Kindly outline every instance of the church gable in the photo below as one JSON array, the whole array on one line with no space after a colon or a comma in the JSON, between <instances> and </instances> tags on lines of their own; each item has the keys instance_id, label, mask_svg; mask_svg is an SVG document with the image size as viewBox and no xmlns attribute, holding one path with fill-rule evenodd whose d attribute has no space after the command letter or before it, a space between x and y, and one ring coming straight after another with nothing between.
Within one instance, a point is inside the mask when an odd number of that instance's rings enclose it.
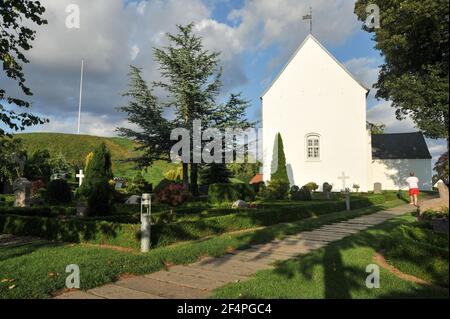
<instances>
[{"instance_id":1,"label":"church gable","mask_svg":"<svg viewBox=\"0 0 450 319\"><path fill-rule=\"evenodd\" d=\"M332 61L334 72L340 72L347 75L344 75L351 79L355 86L360 88L368 94L369 89L365 86L357 79L312 35L308 35L308 36L291 57L288 62L270 85L261 96L262 100L274 87L276 87L279 81L284 81L283 77L289 73L296 73L298 74L305 73L309 70L299 70L297 62L301 60L310 60L310 65L315 66L313 65L328 64ZM312 77L317 76L328 76L324 73L330 70L321 70L319 69L314 72L309 72L308 76Z\"/></svg>"}]
</instances>

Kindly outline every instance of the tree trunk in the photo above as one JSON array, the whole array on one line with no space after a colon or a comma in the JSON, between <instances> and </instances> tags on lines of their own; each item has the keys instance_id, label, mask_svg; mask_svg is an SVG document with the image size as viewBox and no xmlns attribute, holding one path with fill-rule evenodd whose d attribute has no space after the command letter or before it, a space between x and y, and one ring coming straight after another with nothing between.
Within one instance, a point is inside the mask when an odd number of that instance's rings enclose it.
<instances>
[{"instance_id":1,"label":"tree trunk","mask_svg":"<svg viewBox=\"0 0 450 319\"><path fill-rule=\"evenodd\" d=\"M198 178L198 164L193 163L192 165L191 163L191 191L194 196L198 196L199 195Z\"/></svg>"},{"instance_id":2,"label":"tree trunk","mask_svg":"<svg viewBox=\"0 0 450 319\"><path fill-rule=\"evenodd\" d=\"M189 189L189 167L188 163L183 163L182 167L183 169L183 185L188 191Z\"/></svg>"}]
</instances>

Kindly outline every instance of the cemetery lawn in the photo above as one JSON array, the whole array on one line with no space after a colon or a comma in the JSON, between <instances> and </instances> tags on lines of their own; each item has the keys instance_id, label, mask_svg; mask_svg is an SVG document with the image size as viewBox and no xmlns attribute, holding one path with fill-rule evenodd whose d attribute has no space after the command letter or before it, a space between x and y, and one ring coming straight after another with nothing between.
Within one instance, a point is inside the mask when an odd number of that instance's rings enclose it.
<instances>
[{"instance_id":1,"label":"cemetery lawn","mask_svg":"<svg viewBox=\"0 0 450 319\"><path fill-rule=\"evenodd\" d=\"M381 205L356 210L332 213L291 223L280 224L246 232L230 233L217 236L155 249L146 254L108 249L77 244L63 244L40 241L12 247L0 247L0 298L48 298L64 289L66 275L65 270L67 265L76 264L80 267L81 288L86 290L118 280L123 275L133 274L138 275L155 272L163 269L168 265L192 263L203 257L210 256L216 257L221 256L234 249L244 249L251 245L263 243L301 232L318 228L323 225L353 218L397 206L405 202L398 200L394 200ZM238 293L234 297L239 297Z\"/></svg>"},{"instance_id":2,"label":"cemetery lawn","mask_svg":"<svg viewBox=\"0 0 450 319\"><path fill-rule=\"evenodd\" d=\"M251 280L240 283L227 285L216 290L214 297L219 298L263 299L268 298L297 299L315 299L328 298L333 299L414 298L448 298L449 254L447 236L443 235L446 241L443 245L442 236L434 235L439 237L440 245L445 247L438 253L427 246L429 242L422 244L423 237L418 236L419 243L414 243L405 236L400 237L396 235L401 228L417 229L416 219L410 215L405 215L388 221L370 229L333 243L326 247L312 252L297 259L292 259L278 263L275 269L258 272ZM381 266L380 289L367 289L365 282L367 276L366 267L371 264L378 264L374 259L376 251L395 255L387 259L389 264L399 268L403 273L415 276L439 287L425 286L401 279ZM403 253L399 253L398 246ZM406 245L410 248L408 252Z\"/></svg>"}]
</instances>

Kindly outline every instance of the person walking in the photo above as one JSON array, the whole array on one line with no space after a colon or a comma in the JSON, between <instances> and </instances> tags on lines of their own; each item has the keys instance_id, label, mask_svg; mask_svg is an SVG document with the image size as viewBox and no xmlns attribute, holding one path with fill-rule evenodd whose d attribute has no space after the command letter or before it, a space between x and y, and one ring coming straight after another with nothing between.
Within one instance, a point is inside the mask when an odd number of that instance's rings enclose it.
<instances>
[{"instance_id":1,"label":"person walking","mask_svg":"<svg viewBox=\"0 0 450 319\"><path fill-rule=\"evenodd\" d=\"M416 177L414 172L411 172L409 177L406 180L407 183L409 187L410 205L414 205L414 206L418 207L418 198L420 194L419 185L419 179Z\"/></svg>"}]
</instances>

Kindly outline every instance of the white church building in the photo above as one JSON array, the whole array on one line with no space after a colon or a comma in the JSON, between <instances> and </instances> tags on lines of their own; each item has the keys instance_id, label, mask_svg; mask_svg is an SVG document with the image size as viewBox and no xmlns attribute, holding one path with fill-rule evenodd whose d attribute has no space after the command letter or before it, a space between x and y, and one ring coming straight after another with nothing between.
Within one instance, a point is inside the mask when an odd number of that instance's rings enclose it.
<instances>
[{"instance_id":1,"label":"white church building","mask_svg":"<svg viewBox=\"0 0 450 319\"><path fill-rule=\"evenodd\" d=\"M360 185L360 191L373 191L375 183L381 183L383 190L397 190L406 188L405 181L410 172L415 172L420 180L422 190L432 190L432 173L431 156L422 133L372 135L366 117L366 102L369 89L362 84L320 44L314 36L309 35L301 45L281 72L262 95L263 155L263 179L269 181L272 171L272 159L276 135L280 133L283 140L287 169L291 185L302 186L310 182L314 182L321 186L326 182L332 184L334 192L351 187L355 184Z\"/></svg>"}]
</instances>

